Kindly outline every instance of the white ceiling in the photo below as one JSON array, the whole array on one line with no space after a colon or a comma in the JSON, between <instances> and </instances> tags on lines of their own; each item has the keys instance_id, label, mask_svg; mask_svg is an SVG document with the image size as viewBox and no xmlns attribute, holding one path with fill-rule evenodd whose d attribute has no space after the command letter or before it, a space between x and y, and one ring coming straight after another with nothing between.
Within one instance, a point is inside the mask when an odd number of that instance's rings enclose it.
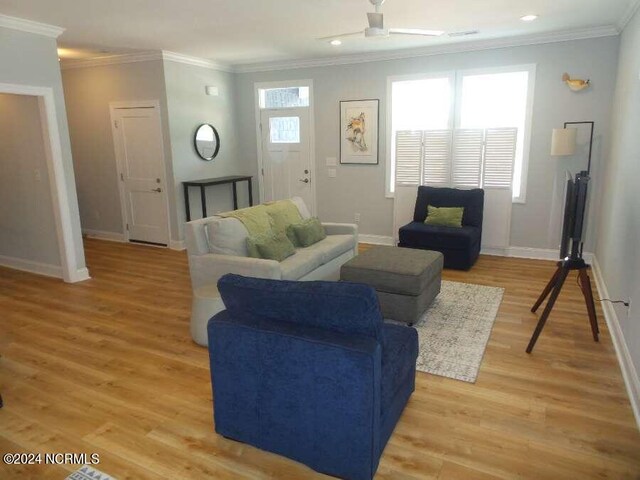
<instances>
[{"instance_id":1,"label":"white ceiling","mask_svg":"<svg viewBox=\"0 0 640 480\"><path fill-rule=\"evenodd\" d=\"M8 15L59 26L67 29L59 38L59 46L77 50L68 54L78 57L93 57L108 54L155 50L165 50L233 65L274 61L294 60L442 45L449 43L541 34L619 25L629 13L638 0L388 0L383 7L386 27L437 29L452 32L479 30L479 35L462 38L428 38L407 36L369 39L349 38L338 48L316 38L363 29L366 25L366 13L373 8L367 0L0 0L0 14ZM520 17L526 14L539 14L539 19L530 23L521 22Z\"/></svg>"}]
</instances>

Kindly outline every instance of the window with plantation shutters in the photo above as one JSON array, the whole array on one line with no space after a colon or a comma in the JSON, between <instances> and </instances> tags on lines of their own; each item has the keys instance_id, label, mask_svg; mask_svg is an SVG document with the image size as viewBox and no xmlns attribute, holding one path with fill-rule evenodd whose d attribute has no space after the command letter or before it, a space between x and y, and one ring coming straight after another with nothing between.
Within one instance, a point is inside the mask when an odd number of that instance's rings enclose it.
<instances>
[{"instance_id":1,"label":"window with plantation shutters","mask_svg":"<svg viewBox=\"0 0 640 480\"><path fill-rule=\"evenodd\" d=\"M489 129L467 129L445 130L401 131L396 132L396 186L416 186L420 185L439 186L447 186L461 188L499 188L510 189L512 185L514 160L516 152L517 128L493 128Z\"/></svg>"},{"instance_id":2,"label":"window with plantation shutters","mask_svg":"<svg viewBox=\"0 0 640 480\"><path fill-rule=\"evenodd\" d=\"M484 187L497 188L511 188L512 184L514 159L516 154L517 136L517 128L494 128L486 130L485 137L483 178L482 184Z\"/></svg>"}]
</instances>

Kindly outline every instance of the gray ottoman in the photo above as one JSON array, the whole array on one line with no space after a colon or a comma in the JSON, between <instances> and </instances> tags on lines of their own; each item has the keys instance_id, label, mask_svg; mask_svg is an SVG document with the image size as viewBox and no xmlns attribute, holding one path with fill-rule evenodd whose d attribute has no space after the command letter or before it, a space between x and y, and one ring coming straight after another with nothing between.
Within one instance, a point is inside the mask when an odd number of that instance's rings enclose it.
<instances>
[{"instance_id":1,"label":"gray ottoman","mask_svg":"<svg viewBox=\"0 0 640 480\"><path fill-rule=\"evenodd\" d=\"M441 286L441 277L444 256L439 252L388 246L376 246L353 258L341 267L341 280L367 284L375 288L377 293L384 318L400 321L411 325L416 322L439 293Z\"/></svg>"}]
</instances>

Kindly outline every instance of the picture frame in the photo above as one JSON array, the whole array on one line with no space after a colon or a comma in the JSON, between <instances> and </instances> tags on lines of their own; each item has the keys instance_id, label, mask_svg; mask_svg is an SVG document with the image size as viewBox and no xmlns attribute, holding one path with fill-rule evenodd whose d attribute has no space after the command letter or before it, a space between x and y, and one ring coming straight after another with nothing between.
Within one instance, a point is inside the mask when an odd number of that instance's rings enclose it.
<instances>
[{"instance_id":1,"label":"picture frame","mask_svg":"<svg viewBox=\"0 0 640 480\"><path fill-rule=\"evenodd\" d=\"M340 101L340 164L379 165L379 99L364 99L362 100L354 100Z\"/></svg>"}]
</instances>

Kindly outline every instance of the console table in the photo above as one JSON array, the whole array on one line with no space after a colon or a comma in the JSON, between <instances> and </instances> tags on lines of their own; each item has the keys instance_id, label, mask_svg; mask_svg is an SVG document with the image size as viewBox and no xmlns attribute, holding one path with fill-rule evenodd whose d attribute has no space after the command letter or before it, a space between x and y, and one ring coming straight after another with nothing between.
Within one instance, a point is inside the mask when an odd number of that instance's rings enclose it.
<instances>
[{"instance_id":1,"label":"console table","mask_svg":"<svg viewBox=\"0 0 640 480\"><path fill-rule=\"evenodd\" d=\"M207 217L206 202L206 187L210 186L228 184L232 184L234 210L238 209L237 190L237 182L248 181L248 187L249 205L253 207L252 184L252 176L224 176L226 177L221 177L197 180L183 182L183 186L185 199L186 218L187 222L191 220L190 204L189 199L189 187L199 187L200 189L202 209L203 218Z\"/></svg>"}]
</instances>

